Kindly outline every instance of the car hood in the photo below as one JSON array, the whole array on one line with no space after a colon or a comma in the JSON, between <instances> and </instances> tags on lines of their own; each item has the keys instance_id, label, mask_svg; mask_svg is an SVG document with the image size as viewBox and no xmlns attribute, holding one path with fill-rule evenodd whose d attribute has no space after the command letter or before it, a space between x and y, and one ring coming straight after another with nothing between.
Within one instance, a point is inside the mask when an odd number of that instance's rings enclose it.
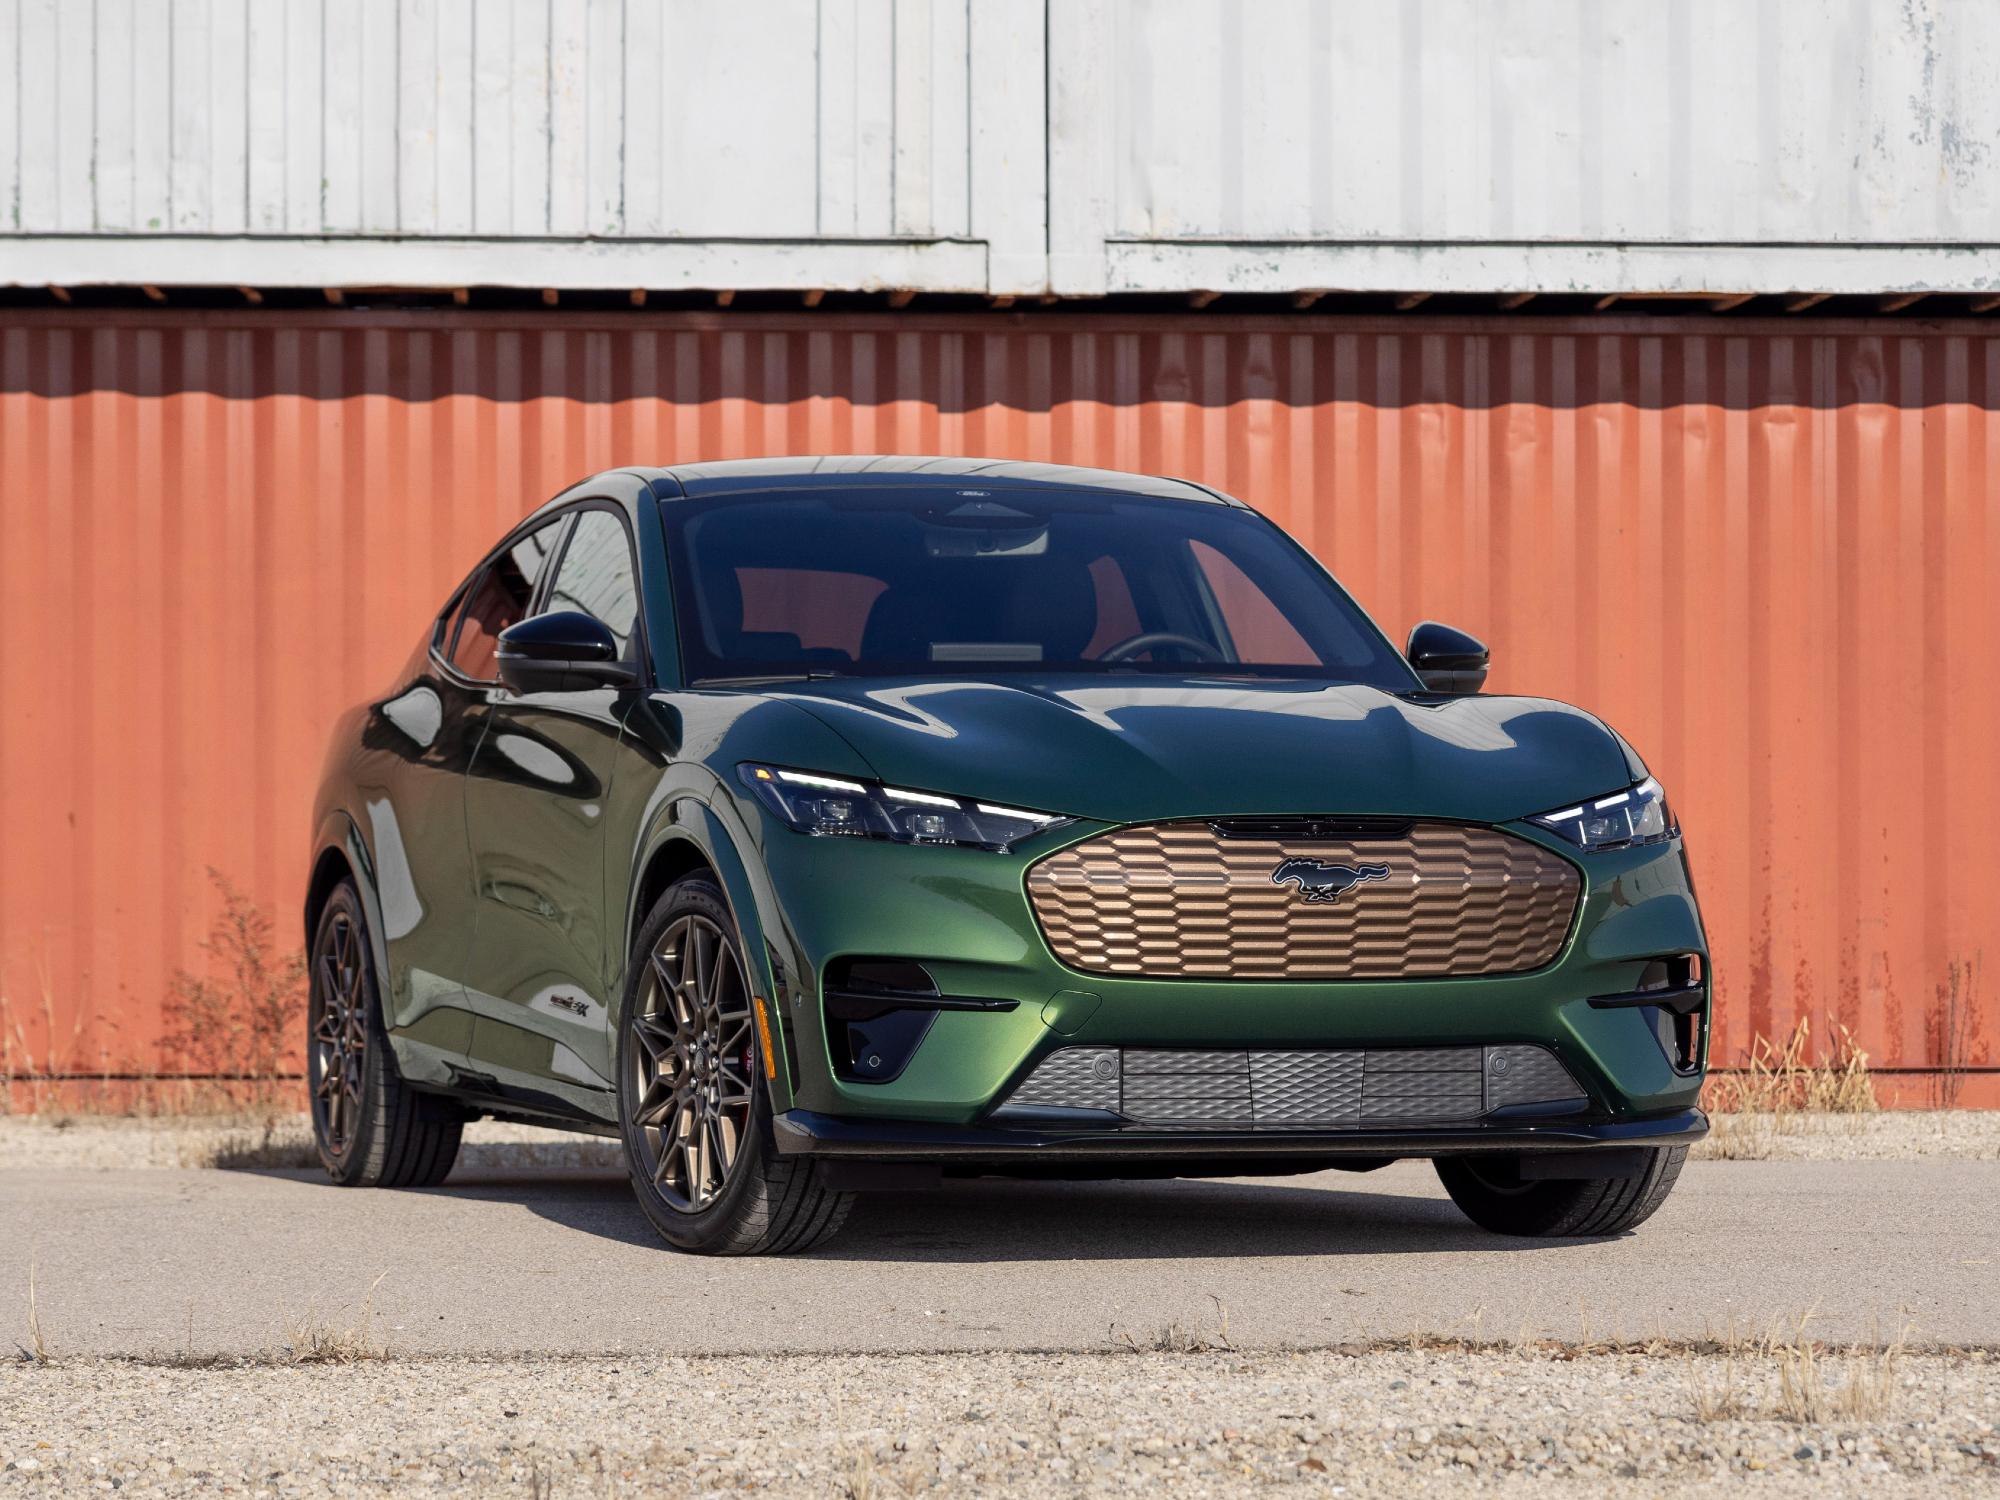
<instances>
[{"instance_id":1,"label":"car hood","mask_svg":"<svg viewBox=\"0 0 2000 1500\"><path fill-rule=\"evenodd\" d=\"M1512 820L1629 785L1645 768L1613 732L1582 710L1548 700L1515 697L1409 698L1362 685L1094 675L1027 680L901 679L832 680L774 687L768 693L802 707L848 741L885 782L1116 823L1179 817L1302 813L1425 816L1489 823Z\"/></svg>"}]
</instances>

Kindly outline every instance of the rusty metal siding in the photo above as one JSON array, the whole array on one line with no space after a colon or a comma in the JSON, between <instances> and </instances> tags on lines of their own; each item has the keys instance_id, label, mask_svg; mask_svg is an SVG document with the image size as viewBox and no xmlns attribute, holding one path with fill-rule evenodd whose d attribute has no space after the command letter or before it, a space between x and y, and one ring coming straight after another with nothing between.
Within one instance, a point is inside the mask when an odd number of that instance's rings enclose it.
<instances>
[{"instance_id":1,"label":"rusty metal siding","mask_svg":"<svg viewBox=\"0 0 2000 1500\"><path fill-rule=\"evenodd\" d=\"M1952 959L2000 958L2000 840L1994 840L2000 575L2000 337L1979 324L1795 324L1697 319L1394 321L1036 316L192 314L7 313L0 332L0 986L29 1051L83 1065L148 1059L171 971L200 965L214 867L279 911L289 938L302 894L308 801L334 711L384 685L456 580L503 526L578 476L610 465L809 451L986 453L1187 475L1249 498L1322 556L1394 635L1435 616L1490 639L1496 691L1547 694L1599 710L1646 755L1686 825L1716 952L1719 1060L1806 1014L1854 1028L1878 1063L1916 1068L1933 1060L1938 988ZM1998 1016L1987 1002L1962 1060L1985 1063Z\"/></svg>"}]
</instances>

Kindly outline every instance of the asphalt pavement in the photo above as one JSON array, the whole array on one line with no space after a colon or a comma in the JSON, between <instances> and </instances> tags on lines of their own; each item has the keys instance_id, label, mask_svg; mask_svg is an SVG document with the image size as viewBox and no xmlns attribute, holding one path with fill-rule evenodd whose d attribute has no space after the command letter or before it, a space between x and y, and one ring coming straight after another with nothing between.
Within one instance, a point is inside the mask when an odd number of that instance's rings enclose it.
<instances>
[{"instance_id":1,"label":"asphalt pavement","mask_svg":"<svg viewBox=\"0 0 2000 1500\"><path fill-rule=\"evenodd\" d=\"M676 1253L655 1239L622 1177L580 1172L489 1173L428 1190L341 1190L304 1171L0 1171L0 1338L24 1339L30 1263L40 1327L53 1354L252 1354L282 1349L300 1322L352 1326L373 1285L373 1331L400 1351L513 1354L649 1351L691 1353L1101 1348L1128 1335L1145 1344L1171 1325L1229 1338L1240 1347L1320 1347L1354 1339L1459 1330L1488 1338L1625 1336L1754 1330L1809 1311L1822 1338L1890 1337L1907 1322L1922 1343L2000 1346L2000 1161L1690 1162L1664 1209L1633 1233L1600 1240L1521 1241L1482 1233L1457 1213L1426 1163L1288 1179L1096 1183L960 1182L933 1193L867 1196L833 1241L809 1255L726 1261Z\"/></svg>"}]
</instances>

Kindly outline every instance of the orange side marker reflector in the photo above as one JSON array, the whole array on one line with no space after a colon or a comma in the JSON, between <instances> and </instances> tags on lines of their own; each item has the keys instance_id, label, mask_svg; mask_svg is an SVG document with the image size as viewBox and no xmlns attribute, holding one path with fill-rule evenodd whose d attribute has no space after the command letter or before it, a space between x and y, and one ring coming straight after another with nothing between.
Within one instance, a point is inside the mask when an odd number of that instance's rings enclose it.
<instances>
[{"instance_id":1,"label":"orange side marker reflector","mask_svg":"<svg viewBox=\"0 0 2000 1500\"><path fill-rule=\"evenodd\" d=\"M767 1079L775 1081L777 1074L771 1029L769 1024L764 1001L759 997L752 996L753 1002L762 1048Z\"/></svg>"}]
</instances>

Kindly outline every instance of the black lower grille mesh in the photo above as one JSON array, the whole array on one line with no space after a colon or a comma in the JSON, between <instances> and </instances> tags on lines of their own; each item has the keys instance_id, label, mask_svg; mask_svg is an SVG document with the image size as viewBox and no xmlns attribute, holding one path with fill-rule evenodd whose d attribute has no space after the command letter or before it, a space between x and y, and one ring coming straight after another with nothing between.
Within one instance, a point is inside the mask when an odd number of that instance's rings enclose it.
<instances>
[{"instance_id":1,"label":"black lower grille mesh","mask_svg":"<svg viewBox=\"0 0 2000 1500\"><path fill-rule=\"evenodd\" d=\"M1585 1092L1558 1058L1537 1045L1500 1045L1481 1048L1273 1050L1062 1048L1045 1059L1006 1101L1012 1111L1079 1109L1113 1113L1137 1124L1159 1129L1242 1130L1341 1130L1474 1121L1496 1109L1568 1103L1583 1108Z\"/></svg>"}]
</instances>

